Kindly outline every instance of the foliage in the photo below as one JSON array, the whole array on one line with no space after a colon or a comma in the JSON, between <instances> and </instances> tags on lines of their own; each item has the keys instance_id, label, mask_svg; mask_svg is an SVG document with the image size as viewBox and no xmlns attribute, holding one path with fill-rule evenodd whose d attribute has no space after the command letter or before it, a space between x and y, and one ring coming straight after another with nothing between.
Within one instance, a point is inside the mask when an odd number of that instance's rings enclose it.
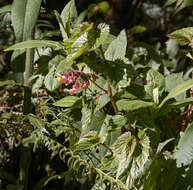
<instances>
[{"instance_id":1,"label":"foliage","mask_svg":"<svg viewBox=\"0 0 193 190\"><path fill-rule=\"evenodd\" d=\"M193 188L192 161L192 127L193 123L191 115L193 98L193 90L192 69L187 70L186 73L178 72L175 63L186 55L189 59L193 59L189 51L192 47L192 27L178 29L170 34L165 48L159 43L152 45L146 42L138 42L135 36L144 33L148 28L139 25L133 26L129 32L124 29L116 33L111 31L111 26L105 23L91 22L97 11L102 14L106 13L110 6L107 1L90 5L86 12L78 13L74 0L69 1L61 12L54 11L54 16L58 23L57 31L42 28L38 26L42 21L37 17L41 15L40 1L28 0L14 0L11 6L7 6L1 9L0 13L6 14L11 11L11 20L16 40L13 45L3 45L4 53L13 52L11 62L18 67L25 63L23 70L12 69L12 73L5 74L4 78L0 82L2 111L0 122L2 126L0 136L0 169L0 188L9 190L46 189L79 189L83 190L108 189L115 190L119 189L144 190L187 190ZM168 1L167 5L177 2L177 11L192 4L185 1ZM54 27L51 21L46 23L45 28ZM147 16L149 3L144 4ZM181 49L178 44L187 45L186 49ZM26 58L22 55L26 52ZM24 108L22 107L24 98Z\"/></svg>"}]
</instances>

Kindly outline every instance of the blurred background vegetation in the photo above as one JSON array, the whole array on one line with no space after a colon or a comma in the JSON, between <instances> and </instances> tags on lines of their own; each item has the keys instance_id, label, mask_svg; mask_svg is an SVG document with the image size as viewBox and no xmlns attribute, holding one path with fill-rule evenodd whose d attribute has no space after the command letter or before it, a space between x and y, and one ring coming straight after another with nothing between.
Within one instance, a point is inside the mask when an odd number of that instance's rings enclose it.
<instances>
[{"instance_id":1,"label":"blurred background vegetation","mask_svg":"<svg viewBox=\"0 0 193 190\"><path fill-rule=\"evenodd\" d=\"M126 56L133 62L139 75L141 72L145 74L150 67L165 74L183 72L184 79L189 79L193 70L192 60L185 56L187 53L192 51L190 47L184 46L180 46L176 40L172 40L168 38L168 34L178 29L189 27L193 25L192 3L184 5L182 1L178 1L172 0L173 4L166 6L165 1L161 0L109 0L105 1L101 0L76 0L78 14L83 13L87 15L84 21L93 22L96 27L100 23L106 23L110 25L110 33L117 36L123 28L126 30L127 40L128 42ZM0 127L0 178L8 178L3 183L15 181L9 173L15 173L14 177L18 178L19 169L18 165L21 161L18 155L22 156L21 144L23 139L31 135L33 128L28 119L22 115L23 94L21 87L10 87L2 88L0 85L0 125L7 127L5 128ZM22 56L18 61L12 61L12 52L5 52L4 49L9 46L15 44L15 37L13 27L11 23L11 15L9 11L0 14L0 81L7 80L14 80L16 83L23 82L23 74L25 67L25 62ZM69 0L42 0L40 12L37 24L34 33L36 39L45 39L63 41L59 31L59 26L54 11L56 10L60 13ZM51 159L51 151L47 151L45 147L35 153L29 159L33 160L33 165L30 166L31 187L43 176L51 176L56 172L66 171L66 165L60 160L58 155ZM52 97L61 98L61 92L50 92L45 90L39 91L40 99L37 94L33 92L33 103L37 105L33 110L32 113L36 112L38 117L42 118L49 123L53 120L54 114L60 112L51 106L48 110L47 103L52 102ZM180 124L182 119L179 113L174 113L175 121L173 120L173 115L168 115L168 126L170 121L174 127L170 130L176 134L181 130L175 126ZM74 180L72 184L68 183L65 187L67 189L86 189L83 185L80 187L80 183ZM44 189L60 189L62 183L59 179L57 182L49 183L49 187ZM44 55L41 61L37 59L34 67L38 66L39 61L47 62L56 55L55 54L50 56ZM11 4L13 0L0 0L0 7ZM66 138L62 132L57 141L61 142ZM14 189L17 185L6 188L10 190ZM48 67L41 73L48 73ZM168 138L170 138L170 134L163 134ZM21 190L19 184L17 189ZM5 172L1 172L2 167ZM141 89L139 89L139 94L141 93ZM70 142L66 142L67 146ZM28 158L27 154L24 158Z\"/></svg>"}]
</instances>

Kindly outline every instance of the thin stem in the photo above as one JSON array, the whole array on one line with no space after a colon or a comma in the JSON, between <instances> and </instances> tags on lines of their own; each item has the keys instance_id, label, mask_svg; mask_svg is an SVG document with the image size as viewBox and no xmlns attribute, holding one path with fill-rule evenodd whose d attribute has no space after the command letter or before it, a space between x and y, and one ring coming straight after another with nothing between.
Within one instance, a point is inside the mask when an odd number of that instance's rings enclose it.
<instances>
[{"instance_id":1,"label":"thin stem","mask_svg":"<svg viewBox=\"0 0 193 190\"><path fill-rule=\"evenodd\" d=\"M107 95L108 93L108 91L103 88L96 83L94 83L96 82L91 79L89 79L92 83L96 85L99 89L103 90Z\"/></svg>"},{"instance_id":2,"label":"thin stem","mask_svg":"<svg viewBox=\"0 0 193 190\"><path fill-rule=\"evenodd\" d=\"M103 143L101 143L106 149L110 151L113 156L113 151L112 150L107 144Z\"/></svg>"},{"instance_id":3,"label":"thin stem","mask_svg":"<svg viewBox=\"0 0 193 190\"><path fill-rule=\"evenodd\" d=\"M110 83L110 80L108 74L107 75L107 79L108 89L108 93L107 93L110 99L112 105L115 113L117 113L119 111L117 106L114 100L112 95L112 91ZM105 63L106 60L105 57L102 47L103 46L99 46L99 47L101 54L102 57Z\"/></svg>"},{"instance_id":4,"label":"thin stem","mask_svg":"<svg viewBox=\"0 0 193 190\"><path fill-rule=\"evenodd\" d=\"M189 119L191 115L192 108L192 104L189 104L188 107L187 111L186 111L180 115L186 115L186 116L182 123L181 131L185 131L185 130L187 127ZM190 97L193 97L193 88L191 88L190 93ZM192 81L193 79L193 72L192 74Z\"/></svg>"}]
</instances>

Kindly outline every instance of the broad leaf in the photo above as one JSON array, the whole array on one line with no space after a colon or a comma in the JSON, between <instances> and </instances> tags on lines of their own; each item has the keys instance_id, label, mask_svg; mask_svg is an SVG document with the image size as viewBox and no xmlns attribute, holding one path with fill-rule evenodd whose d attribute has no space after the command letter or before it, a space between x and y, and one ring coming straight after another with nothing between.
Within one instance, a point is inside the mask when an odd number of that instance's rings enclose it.
<instances>
[{"instance_id":1,"label":"broad leaf","mask_svg":"<svg viewBox=\"0 0 193 190\"><path fill-rule=\"evenodd\" d=\"M142 108L151 107L155 104L152 102L147 102L140 100L133 100L123 99L118 101L117 100L117 105L119 110L130 111L136 110Z\"/></svg>"},{"instance_id":2,"label":"broad leaf","mask_svg":"<svg viewBox=\"0 0 193 190\"><path fill-rule=\"evenodd\" d=\"M116 59L120 59L124 57L126 52L127 43L127 39L125 30L122 30L116 39L111 42L108 48L105 52L105 59L111 61L115 61Z\"/></svg>"},{"instance_id":3,"label":"broad leaf","mask_svg":"<svg viewBox=\"0 0 193 190\"><path fill-rule=\"evenodd\" d=\"M44 80L44 82L46 89L50 90L48 91L53 91L58 88L61 84L58 82L57 77L55 71L55 67L52 67L48 74L46 76Z\"/></svg>"},{"instance_id":4,"label":"broad leaf","mask_svg":"<svg viewBox=\"0 0 193 190\"><path fill-rule=\"evenodd\" d=\"M170 99L175 97L185 91L189 89L193 86L193 80L189 80L187 81L186 81L182 83L172 90L168 95L162 102L159 106L160 109L169 99Z\"/></svg>"},{"instance_id":5,"label":"broad leaf","mask_svg":"<svg viewBox=\"0 0 193 190\"><path fill-rule=\"evenodd\" d=\"M168 75L165 79L166 90L169 92L170 92L180 84L184 82L183 75L182 71L181 73L175 73ZM186 96L186 92L184 92L180 94L175 97L176 100L178 101L184 99Z\"/></svg>"},{"instance_id":6,"label":"broad leaf","mask_svg":"<svg viewBox=\"0 0 193 190\"><path fill-rule=\"evenodd\" d=\"M175 31L168 35L171 39L175 39L176 40L182 45L186 45L190 43L191 41L192 36L193 38L193 27L189 27L187 28L183 28Z\"/></svg>"},{"instance_id":7,"label":"broad leaf","mask_svg":"<svg viewBox=\"0 0 193 190\"><path fill-rule=\"evenodd\" d=\"M191 164L191 163L193 159L193 137L192 139L193 133L193 123L191 123L187 128L183 134L181 136L177 147L177 151L174 153L174 157L176 160L178 168L179 167L185 166Z\"/></svg>"},{"instance_id":8,"label":"broad leaf","mask_svg":"<svg viewBox=\"0 0 193 190\"><path fill-rule=\"evenodd\" d=\"M90 131L88 134L80 138L80 139L76 145L77 150L88 150L97 145L100 143L100 137L99 139L98 135L96 131Z\"/></svg>"},{"instance_id":9,"label":"broad leaf","mask_svg":"<svg viewBox=\"0 0 193 190\"><path fill-rule=\"evenodd\" d=\"M94 29L89 32L88 34L89 46L91 46L90 49L90 51L97 49L100 45L104 45L102 44L106 42L105 41L107 38L109 34L109 26L103 23L102 23L98 25L97 30L94 30Z\"/></svg>"},{"instance_id":10,"label":"broad leaf","mask_svg":"<svg viewBox=\"0 0 193 190\"><path fill-rule=\"evenodd\" d=\"M147 78L146 76L147 84L144 88L145 88L146 93L153 99L156 104L160 103L159 102L159 98L161 95L164 89L165 85L165 81L163 75L157 71L156 70L150 69L147 73Z\"/></svg>"},{"instance_id":11,"label":"broad leaf","mask_svg":"<svg viewBox=\"0 0 193 190\"><path fill-rule=\"evenodd\" d=\"M27 40L30 38L31 38L33 30L35 26L39 13L41 2L41 0L14 0L12 6L11 14L13 26L16 37L17 42L19 42Z\"/></svg>"},{"instance_id":12,"label":"broad leaf","mask_svg":"<svg viewBox=\"0 0 193 190\"><path fill-rule=\"evenodd\" d=\"M70 107L77 106L79 107L81 105L80 100L80 98L75 96L67 96L63 98L52 104L55 106L64 107Z\"/></svg>"},{"instance_id":13,"label":"broad leaf","mask_svg":"<svg viewBox=\"0 0 193 190\"><path fill-rule=\"evenodd\" d=\"M168 104L167 106L171 108L179 108L184 107L190 104L193 104L193 99L191 96L190 98L182 99L184 100L177 101L173 103Z\"/></svg>"},{"instance_id":14,"label":"broad leaf","mask_svg":"<svg viewBox=\"0 0 193 190\"><path fill-rule=\"evenodd\" d=\"M6 51L10 51L20 49L32 48L47 47L51 47L57 49L61 49L65 46L62 45L58 42L53 41L49 40L29 40L27 41L18 43L4 50Z\"/></svg>"},{"instance_id":15,"label":"broad leaf","mask_svg":"<svg viewBox=\"0 0 193 190\"><path fill-rule=\"evenodd\" d=\"M11 12L12 6L11 5L7 5L0 8L0 14L7 12Z\"/></svg>"}]
</instances>

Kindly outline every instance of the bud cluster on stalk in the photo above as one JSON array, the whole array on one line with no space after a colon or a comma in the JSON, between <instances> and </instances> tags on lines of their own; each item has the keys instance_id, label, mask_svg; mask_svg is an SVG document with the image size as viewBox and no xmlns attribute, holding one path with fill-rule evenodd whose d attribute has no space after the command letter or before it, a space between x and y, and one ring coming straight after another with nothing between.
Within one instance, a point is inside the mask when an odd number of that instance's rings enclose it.
<instances>
[{"instance_id":1,"label":"bud cluster on stalk","mask_svg":"<svg viewBox=\"0 0 193 190\"><path fill-rule=\"evenodd\" d=\"M75 94L73 93L77 93L81 92L81 90L88 88L89 84L89 75L84 73L84 72L76 70L68 69L65 73L59 74L57 74L58 78L57 78L60 83L67 85L72 85L72 88L68 89L64 89L64 91L69 93L71 95Z\"/></svg>"}]
</instances>

